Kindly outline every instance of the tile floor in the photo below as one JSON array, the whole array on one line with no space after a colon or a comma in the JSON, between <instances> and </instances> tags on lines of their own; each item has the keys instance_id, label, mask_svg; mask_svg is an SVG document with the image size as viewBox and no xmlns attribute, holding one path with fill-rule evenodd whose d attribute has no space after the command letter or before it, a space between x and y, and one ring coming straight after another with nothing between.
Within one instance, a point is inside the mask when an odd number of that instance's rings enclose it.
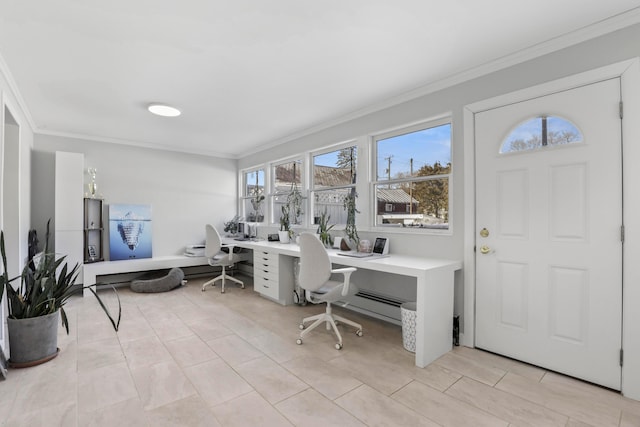
<instances>
[{"instance_id":1,"label":"tile floor","mask_svg":"<svg viewBox=\"0 0 640 427\"><path fill-rule=\"evenodd\" d=\"M295 344L300 318L323 309L317 306L281 306L257 296L249 284L244 290L230 286L224 295L215 287L202 293L199 286L206 279L193 279L183 288L164 294L135 294L122 287L119 291L123 318L119 333L115 333L92 297L74 298L67 307L72 330L69 336L60 333L58 358L37 367L9 371L8 379L0 382L0 425L16 426L439 426L640 426L640 403L624 398L614 392L492 354L459 346L423 370L414 366L414 356L402 348L400 327L350 312L345 314L364 324L363 338L345 332L343 350L334 350L334 338L321 327L300 346ZM102 292L103 298L113 302L112 294Z\"/></svg>"}]
</instances>

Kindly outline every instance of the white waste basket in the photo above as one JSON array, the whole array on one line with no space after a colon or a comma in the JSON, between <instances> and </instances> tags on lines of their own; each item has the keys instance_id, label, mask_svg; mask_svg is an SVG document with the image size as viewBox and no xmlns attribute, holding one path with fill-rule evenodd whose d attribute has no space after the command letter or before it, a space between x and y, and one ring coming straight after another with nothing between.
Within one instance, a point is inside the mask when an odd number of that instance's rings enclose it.
<instances>
[{"instance_id":1,"label":"white waste basket","mask_svg":"<svg viewBox=\"0 0 640 427\"><path fill-rule=\"evenodd\" d=\"M401 305L402 335L404 348L409 351L415 353L416 345L416 302L406 302Z\"/></svg>"}]
</instances>

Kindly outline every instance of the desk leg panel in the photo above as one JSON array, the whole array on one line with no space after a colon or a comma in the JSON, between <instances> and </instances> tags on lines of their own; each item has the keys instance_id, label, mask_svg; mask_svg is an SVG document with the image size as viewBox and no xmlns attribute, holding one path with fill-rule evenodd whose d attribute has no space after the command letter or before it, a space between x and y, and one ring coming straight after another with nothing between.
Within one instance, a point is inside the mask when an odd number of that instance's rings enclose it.
<instances>
[{"instance_id":1,"label":"desk leg panel","mask_svg":"<svg viewBox=\"0 0 640 427\"><path fill-rule=\"evenodd\" d=\"M417 278L416 325L416 366L425 367L452 349L453 334L452 330L454 295L454 271L449 268L442 268L426 272L424 276Z\"/></svg>"}]
</instances>

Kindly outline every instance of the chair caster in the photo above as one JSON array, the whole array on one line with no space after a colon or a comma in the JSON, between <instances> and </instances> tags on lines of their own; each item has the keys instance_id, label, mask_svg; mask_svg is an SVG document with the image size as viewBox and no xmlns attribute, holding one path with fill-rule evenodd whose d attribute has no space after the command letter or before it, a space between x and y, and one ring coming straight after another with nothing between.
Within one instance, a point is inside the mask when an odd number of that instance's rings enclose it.
<instances>
[{"instance_id":1,"label":"chair caster","mask_svg":"<svg viewBox=\"0 0 640 427\"><path fill-rule=\"evenodd\" d=\"M362 337L363 336L363 332L362 330L357 330L355 333L358 337Z\"/></svg>"},{"instance_id":2,"label":"chair caster","mask_svg":"<svg viewBox=\"0 0 640 427\"><path fill-rule=\"evenodd\" d=\"M303 342L302 339L298 338L296 341L297 346L298 345L302 345Z\"/></svg>"},{"instance_id":3,"label":"chair caster","mask_svg":"<svg viewBox=\"0 0 640 427\"><path fill-rule=\"evenodd\" d=\"M205 292L205 289L203 288L202 287L201 292Z\"/></svg>"},{"instance_id":4,"label":"chair caster","mask_svg":"<svg viewBox=\"0 0 640 427\"><path fill-rule=\"evenodd\" d=\"M341 350L343 346L342 345L341 343L336 343L335 346L336 350Z\"/></svg>"},{"instance_id":5,"label":"chair caster","mask_svg":"<svg viewBox=\"0 0 640 427\"><path fill-rule=\"evenodd\" d=\"M299 328L300 330L304 330L305 328L304 324L299 324Z\"/></svg>"}]
</instances>

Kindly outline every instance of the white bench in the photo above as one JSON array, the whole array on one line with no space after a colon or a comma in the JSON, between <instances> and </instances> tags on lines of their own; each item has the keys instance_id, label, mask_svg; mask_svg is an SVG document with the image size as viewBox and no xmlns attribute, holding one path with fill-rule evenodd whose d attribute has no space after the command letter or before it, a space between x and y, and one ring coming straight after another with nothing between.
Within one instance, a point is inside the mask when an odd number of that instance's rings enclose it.
<instances>
[{"instance_id":1,"label":"white bench","mask_svg":"<svg viewBox=\"0 0 640 427\"><path fill-rule=\"evenodd\" d=\"M97 276L104 275L168 269L175 267L186 267L208 265L208 261L206 257L193 257L182 255L176 255L172 256L164 256L142 259L137 259L99 262L94 263L84 264L83 269L83 285L95 287ZM83 291L83 295L89 294L89 290L85 288Z\"/></svg>"}]
</instances>

